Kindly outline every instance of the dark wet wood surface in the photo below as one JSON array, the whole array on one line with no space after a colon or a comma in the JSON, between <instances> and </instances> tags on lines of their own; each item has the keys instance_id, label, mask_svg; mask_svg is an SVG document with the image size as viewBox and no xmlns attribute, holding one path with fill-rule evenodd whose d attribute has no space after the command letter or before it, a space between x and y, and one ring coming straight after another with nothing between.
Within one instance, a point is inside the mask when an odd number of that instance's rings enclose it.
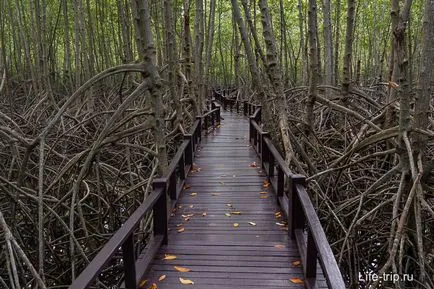
<instances>
[{"instance_id":1,"label":"dark wet wood surface","mask_svg":"<svg viewBox=\"0 0 434 289\"><path fill-rule=\"evenodd\" d=\"M276 198L269 187L264 187L265 175L260 168L260 162L255 153L248 143L248 119L235 114L223 113L224 120L219 128L208 136L203 137L201 148L196 157L194 169L187 178L185 188L181 194L176 209L169 221L169 245L162 246L147 275L148 283L142 288L148 288L153 282L161 289L193 288L208 289L230 288L235 289L260 288L264 289L281 288L304 288L304 284L297 284L290 280L296 278L303 279L303 268L299 266L300 256L295 242L289 238L283 217L277 218L278 208ZM318 276L317 288L327 288L323 276ZM179 277L193 281L195 285L182 285ZM188 268L189 272L178 272L173 266ZM165 254L177 256L175 260L164 260ZM162 275L167 275L163 281L157 281Z\"/></svg>"}]
</instances>

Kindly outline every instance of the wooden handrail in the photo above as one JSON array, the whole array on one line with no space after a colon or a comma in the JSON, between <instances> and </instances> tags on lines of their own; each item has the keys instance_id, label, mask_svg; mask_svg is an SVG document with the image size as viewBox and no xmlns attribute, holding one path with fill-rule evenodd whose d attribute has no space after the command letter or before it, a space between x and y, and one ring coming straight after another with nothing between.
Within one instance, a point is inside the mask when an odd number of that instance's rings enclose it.
<instances>
[{"instance_id":1,"label":"wooden handrail","mask_svg":"<svg viewBox=\"0 0 434 289\"><path fill-rule=\"evenodd\" d=\"M198 116L193 124L189 134L184 135L184 139L168 167L168 171L165 177L153 180L153 190L150 194L115 233L77 278L72 283L68 289L84 289L89 287L102 271L104 267L122 247L122 252L124 267L124 280L126 289L137 289L139 282L155 256L160 246L168 243L168 220L171 209L175 205L187 174L192 169L194 155L201 140L202 121L206 122L206 119L211 118L213 126L220 122L220 107L218 106L202 116ZM153 235L147 247L140 254L138 259L134 241L134 231L138 226L145 215L152 210L153 216ZM172 206L168 207L167 194L172 202Z\"/></svg>"},{"instance_id":2,"label":"wooden handrail","mask_svg":"<svg viewBox=\"0 0 434 289\"><path fill-rule=\"evenodd\" d=\"M252 146L260 158L262 167L265 171L276 194L278 202L285 214L288 220L288 232L291 238L295 239L300 253L303 265L305 280L305 284L307 288L316 288L317 264L318 259L320 263L329 289L345 289L345 283L311 200L306 190L306 177L292 173L282 156L274 145L268 132L263 131L260 124L261 120L261 106L255 105L244 101L243 106L243 115L250 117L249 128L249 139ZM223 105L229 101L221 95L216 97Z\"/></svg>"}]
</instances>

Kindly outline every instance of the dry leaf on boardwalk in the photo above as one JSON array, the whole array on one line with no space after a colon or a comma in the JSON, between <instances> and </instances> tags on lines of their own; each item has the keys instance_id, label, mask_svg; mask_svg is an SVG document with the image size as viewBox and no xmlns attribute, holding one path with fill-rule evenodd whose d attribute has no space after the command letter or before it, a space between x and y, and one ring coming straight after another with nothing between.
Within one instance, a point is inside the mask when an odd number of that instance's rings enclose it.
<instances>
[{"instance_id":1,"label":"dry leaf on boardwalk","mask_svg":"<svg viewBox=\"0 0 434 289\"><path fill-rule=\"evenodd\" d=\"M278 244L274 246L275 248L282 249L286 248L285 245L281 244Z\"/></svg>"},{"instance_id":2,"label":"dry leaf on boardwalk","mask_svg":"<svg viewBox=\"0 0 434 289\"><path fill-rule=\"evenodd\" d=\"M255 226L256 226L256 223L252 222L249 222L250 225Z\"/></svg>"},{"instance_id":3,"label":"dry leaf on boardwalk","mask_svg":"<svg viewBox=\"0 0 434 289\"><path fill-rule=\"evenodd\" d=\"M291 278L290 281L295 284L304 284L304 281L302 279L298 278Z\"/></svg>"},{"instance_id":4,"label":"dry leaf on boardwalk","mask_svg":"<svg viewBox=\"0 0 434 289\"><path fill-rule=\"evenodd\" d=\"M207 214L208 213L204 212L202 214L203 218L205 216L207 216Z\"/></svg>"},{"instance_id":5,"label":"dry leaf on boardwalk","mask_svg":"<svg viewBox=\"0 0 434 289\"><path fill-rule=\"evenodd\" d=\"M184 185L183 188L185 190L187 190L191 188L191 185Z\"/></svg>"},{"instance_id":6,"label":"dry leaf on boardwalk","mask_svg":"<svg viewBox=\"0 0 434 289\"><path fill-rule=\"evenodd\" d=\"M268 188L270 186L270 182L266 180L263 181L263 186L264 188Z\"/></svg>"},{"instance_id":7,"label":"dry leaf on boardwalk","mask_svg":"<svg viewBox=\"0 0 434 289\"><path fill-rule=\"evenodd\" d=\"M185 228L181 228L176 231L179 233L181 233L185 231Z\"/></svg>"},{"instance_id":8,"label":"dry leaf on boardwalk","mask_svg":"<svg viewBox=\"0 0 434 289\"><path fill-rule=\"evenodd\" d=\"M157 283L153 283L149 288L150 289L157 289L158 288L156 284Z\"/></svg>"},{"instance_id":9,"label":"dry leaf on boardwalk","mask_svg":"<svg viewBox=\"0 0 434 289\"><path fill-rule=\"evenodd\" d=\"M141 281L140 280L139 287L140 288L144 288L148 282L148 281L149 280L145 279Z\"/></svg>"},{"instance_id":10,"label":"dry leaf on boardwalk","mask_svg":"<svg viewBox=\"0 0 434 289\"><path fill-rule=\"evenodd\" d=\"M165 254L165 258L164 256L163 260L173 260L177 258L175 255L173 255Z\"/></svg>"},{"instance_id":11,"label":"dry leaf on boardwalk","mask_svg":"<svg viewBox=\"0 0 434 289\"><path fill-rule=\"evenodd\" d=\"M160 281L160 282L164 280L166 277L166 275L163 275L159 277L158 281Z\"/></svg>"},{"instance_id":12,"label":"dry leaf on boardwalk","mask_svg":"<svg viewBox=\"0 0 434 289\"><path fill-rule=\"evenodd\" d=\"M239 227L239 224L238 223L234 223L233 226L234 227Z\"/></svg>"},{"instance_id":13,"label":"dry leaf on boardwalk","mask_svg":"<svg viewBox=\"0 0 434 289\"><path fill-rule=\"evenodd\" d=\"M234 211L230 213L233 215L241 215L241 212L239 211Z\"/></svg>"},{"instance_id":14,"label":"dry leaf on boardwalk","mask_svg":"<svg viewBox=\"0 0 434 289\"><path fill-rule=\"evenodd\" d=\"M184 279L180 277L179 280L181 283L181 284L186 285L194 285L194 282L193 281L188 279Z\"/></svg>"},{"instance_id":15,"label":"dry leaf on boardwalk","mask_svg":"<svg viewBox=\"0 0 434 289\"><path fill-rule=\"evenodd\" d=\"M184 267L178 266L174 266L175 270L179 271L180 272L190 272L191 270L191 269Z\"/></svg>"},{"instance_id":16,"label":"dry leaf on boardwalk","mask_svg":"<svg viewBox=\"0 0 434 289\"><path fill-rule=\"evenodd\" d=\"M257 167L257 163L256 162L252 162L249 166L250 167Z\"/></svg>"},{"instance_id":17,"label":"dry leaf on boardwalk","mask_svg":"<svg viewBox=\"0 0 434 289\"><path fill-rule=\"evenodd\" d=\"M197 192L193 192L189 194L192 196L196 196L197 194Z\"/></svg>"},{"instance_id":18,"label":"dry leaf on boardwalk","mask_svg":"<svg viewBox=\"0 0 434 289\"><path fill-rule=\"evenodd\" d=\"M231 217L231 214L229 213L225 213L225 216L230 217Z\"/></svg>"},{"instance_id":19,"label":"dry leaf on boardwalk","mask_svg":"<svg viewBox=\"0 0 434 289\"><path fill-rule=\"evenodd\" d=\"M294 261L292 263L293 266L298 267L301 265L301 262L298 260Z\"/></svg>"}]
</instances>

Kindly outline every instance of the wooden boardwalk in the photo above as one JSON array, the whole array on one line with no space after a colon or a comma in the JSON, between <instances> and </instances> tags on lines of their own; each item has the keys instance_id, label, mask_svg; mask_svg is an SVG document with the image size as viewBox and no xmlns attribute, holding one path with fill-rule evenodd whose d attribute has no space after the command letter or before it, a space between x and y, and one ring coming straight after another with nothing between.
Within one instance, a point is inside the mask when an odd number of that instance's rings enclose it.
<instances>
[{"instance_id":1,"label":"wooden boardwalk","mask_svg":"<svg viewBox=\"0 0 434 289\"><path fill-rule=\"evenodd\" d=\"M224 119L221 126L213 133L203 138L200 149L196 155L194 169L190 173L176 207L169 221L169 244L161 247L147 274L147 284L142 288L148 288L153 282L161 289L193 288L210 289L232 288L236 289L259 288L263 289L282 288L305 288L300 282L303 278L303 269L300 264L300 255L295 242L288 235L285 217L280 217L275 194L267 187L265 174L260 167L260 162L248 141L249 124L247 118L227 112L221 112ZM319 268L316 288L328 288ZM193 281L194 285L182 285L179 278L187 279ZM178 272L174 266L188 268L190 272ZM167 255L177 256L175 260L164 260ZM161 281L157 280L163 275L167 276Z\"/></svg>"}]
</instances>

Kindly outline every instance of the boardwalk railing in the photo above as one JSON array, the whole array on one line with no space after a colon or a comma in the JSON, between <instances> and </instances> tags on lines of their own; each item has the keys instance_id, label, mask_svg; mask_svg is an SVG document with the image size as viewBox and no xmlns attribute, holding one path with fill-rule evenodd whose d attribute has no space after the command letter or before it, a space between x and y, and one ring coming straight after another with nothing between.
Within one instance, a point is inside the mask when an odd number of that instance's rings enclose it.
<instances>
[{"instance_id":1,"label":"boardwalk railing","mask_svg":"<svg viewBox=\"0 0 434 289\"><path fill-rule=\"evenodd\" d=\"M317 259L320 263L329 289L346 289L344 281L314 207L306 190L306 180L304 176L292 173L282 156L273 144L268 132L263 131L260 125L261 121L261 106L252 104L247 102L242 102L243 114L250 117L249 134L250 143L260 158L262 167L265 171L277 197L277 201L284 212L288 220L288 231L291 238L296 240L301 257L304 271L305 281L306 288L315 288L317 272ZM215 98L220 101L223 107L236 108L240 106L239 102L232 99L226 98L222 93L216 93Z\"/></svg>"},{"instance_id":2,"label":"boardwalk railing","mask_svg":"<svg viewBox=\"0 0 434 289\"><path fill-rule=\"evenodd\" d=\"M130 289L137 289L139 283L162 244L167 244L168 240L168 218L171 210L175 205L183 186L186 176L191 169L193 165L194 154L201 139L202 130L207 130L220 122L220 106L213 104L211 110L202 116L197 117L191 129L191 134L184 135L184 139L177 152L169 165L168 172L166 176L162 178L155 179L153 183L153 191L146 199L134 212L99 252L90 263L73 282L68 289L83 289L91 286L107 264L111 261L114 255L119 252L119 248L122 248L122 255L124 270L124 276L125 288ZM153 215L153 235L146 247L139 255L135 250L134 231L139 225L141 221L151 210ZM170 203L166 198L170 197Z\"/></svg>"}]
</instances>

